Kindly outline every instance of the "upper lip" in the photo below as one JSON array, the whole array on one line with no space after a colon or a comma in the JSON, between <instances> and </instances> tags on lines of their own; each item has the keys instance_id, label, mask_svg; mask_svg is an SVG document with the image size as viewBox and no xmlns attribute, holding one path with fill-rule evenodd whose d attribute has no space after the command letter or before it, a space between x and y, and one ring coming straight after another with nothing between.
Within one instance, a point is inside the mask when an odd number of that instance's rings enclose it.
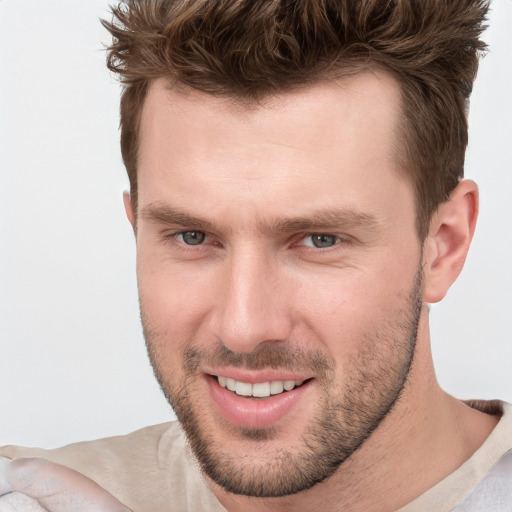
<instances>
[{"instance_id":1,"label":"upper lip","mask_svg":"<svg viewBox=\"0 0 512 512\"><path fill-rule=\"evenodd\" d=\"M205 368L204 373L212 376L221 376L233 379L236 381L254 384L259 383L277 381L304 381L309 379L313 376L302 373L283 370L275 370L271 369L267 370L258 370L254 371L229 367L224 367L226 368L206 369Z\"/></svg>"}]
</instances>

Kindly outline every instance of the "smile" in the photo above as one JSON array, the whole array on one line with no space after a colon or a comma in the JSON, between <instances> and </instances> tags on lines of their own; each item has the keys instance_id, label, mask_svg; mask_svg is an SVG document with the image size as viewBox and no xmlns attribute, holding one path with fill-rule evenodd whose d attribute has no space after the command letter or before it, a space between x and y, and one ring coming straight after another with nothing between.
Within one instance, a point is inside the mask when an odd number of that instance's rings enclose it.
<instances>
[{"instance_id":1,"label":"smile","mask_svg":"<svg viewBox=\"0 0 512 512\"><path fill-rule=\"evenodd\" d=\"M304 401L304 406L310 403L306 397L311 397L315 390L314 377L307 375L289 372L263 371L253 372L234 368L211 370L203 373L204 379L212 405L224 420L234 425L255 429L270 427L283 420L288 416L296 418L294 411L299 402Z\"/></svg>"},{"instance_id":2,"label":"smile","mask_svg":"<svg viewBox=\"0 0 512 512\"><path fill-rule=\"evenodd\" d=\"M217 376L217 379L220 386L229 390L240 396L262 398L293 390L294 388L302 385L304 381L300 380L272 381L257 383L250 383L238 381L222 376Z\"/></svg>"}]
</instances>

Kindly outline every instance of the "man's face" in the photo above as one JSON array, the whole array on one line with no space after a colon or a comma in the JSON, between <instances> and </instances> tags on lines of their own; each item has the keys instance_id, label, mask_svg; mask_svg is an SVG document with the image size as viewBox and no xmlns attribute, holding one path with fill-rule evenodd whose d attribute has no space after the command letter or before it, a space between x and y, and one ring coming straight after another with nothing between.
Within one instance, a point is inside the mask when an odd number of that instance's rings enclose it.
<instances>
[{"instance_id":1,"label":"man's face","mask_svg":"<svg viewBox=\"0 0 512 512\"><path fill-rule=\"evenodd\" d=\"M415 230L415 204L411 185L400 173L394 155L400 99L398 87L390 77L366 73L338 83L322 84L271 98L259 105L242 105L196 92L172 92L160 81L152 86L143 112L139 161L137 240L139 290L143 324L150 357L160 384L172 404L207 475L230 492L256 496L280 496L305 490L328 476L361 445L391 409L405 384L413 355L421 304L421 246Z\"/></svg>"}]
</instances>

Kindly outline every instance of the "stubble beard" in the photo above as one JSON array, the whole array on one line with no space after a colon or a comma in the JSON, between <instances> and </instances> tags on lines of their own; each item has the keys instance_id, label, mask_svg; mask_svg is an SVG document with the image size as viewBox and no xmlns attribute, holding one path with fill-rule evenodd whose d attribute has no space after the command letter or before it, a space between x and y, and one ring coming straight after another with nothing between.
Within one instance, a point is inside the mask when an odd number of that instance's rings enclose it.
<instances>
[{"instance_id":1,"label":"stubble beard","mask_svg":"<svg viewBox=\"0 0 512 512\"><path fill-rule=\"evenodd\" d=\"M164 375L159 366L152 332L146 328L142 311L143 324L148 352L157 379L166 397L173 408L186 435L191 448L203 471L210 479L230 493L260 498L283 497L304 491L327 479L354 453L358 450L390 412L399 399L408 379L414 356L422 305L422 272L419 268L409 297L395 313L394 318L371 335L367 334L358 350L343 366L344 380L336 386L336 363L318 351L303 351L281 344L264 344L255 352L247 354L233 353L220 343L211 350L190 348L184 352L182 368L184 378L179 385ZM232 430L233 438L263 444L258 459L250 458L239 452L232 452L216 439L216 427L206 420L200 403L201 395L198 384L198 368L205 364L253 369L281 369L310 372L315 375L321 414L303 433L298 443L289 447L272 445L271 454L265 451L264 443L278 435L273 427L254 429L224 425L225 429Z\"/></svg>"}]
</instances>

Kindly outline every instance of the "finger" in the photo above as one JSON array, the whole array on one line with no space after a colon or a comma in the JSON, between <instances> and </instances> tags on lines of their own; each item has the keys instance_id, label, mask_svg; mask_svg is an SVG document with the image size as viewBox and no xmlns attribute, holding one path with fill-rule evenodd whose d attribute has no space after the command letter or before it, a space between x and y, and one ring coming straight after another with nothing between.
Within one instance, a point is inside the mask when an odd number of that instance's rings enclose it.
<instances>
[{"instance_id":1,"label":"finger","mask_svg":"<svg viewBox=\"0 0 512 512\"><path fill-rule=\"evenodd\" d=\"M36 499L43 498L53 493L63 492L73 484L70 477L66 477L67 471L72 472L72 475L79 474L72 470L40 458L17 458L3 463L3 475L4 482L11 491L18 491L28 496Z\"/></svg>"},{"instance_id":2,"label":"finger","mask_svg":"<svg viewBox=\"0 0 512 512\"><path fill-rule=\"evenodd\" d=\"M36 500L18 492L11 492L11 493L0 496L0 512L48 512L48 510L41 506Z\"/></svg>"},{"instance_id":3,"label":"finger","mask_svg":"<svg viewBox=\"0 0 512 512\"><path fill-rule=\"evenodd\" d=\"M3 477L9 488L36 500L45 509L51 512L96 512L100 510L106 512L131 512L124 505L93 481L82 474L71 469L40 458L18 458L3 464Z\"/></svg>"},{"instance_id":4,"label":"finger","mask_svg":"<svg viewBox=\"0 0 512 512\"><path fill-rule=\"evenodd\" d=\"M0 455L0 496L7 493L12 492L12 488L5 476L6 471L7 471L10 464L11 460Z\"/></svg>"}]
</instances>

